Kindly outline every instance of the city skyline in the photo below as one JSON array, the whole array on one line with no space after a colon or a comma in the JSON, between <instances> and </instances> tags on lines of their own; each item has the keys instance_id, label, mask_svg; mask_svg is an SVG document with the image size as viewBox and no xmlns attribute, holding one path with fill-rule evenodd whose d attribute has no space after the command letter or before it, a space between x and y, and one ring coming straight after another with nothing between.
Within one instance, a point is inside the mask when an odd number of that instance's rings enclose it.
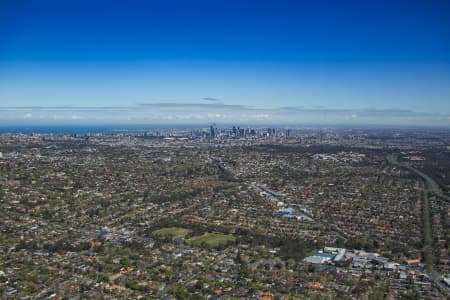
<instances>
[{"instance_id":1,"label":"city skyline","mask_svg":"<svg viewBox=\"0 0 450 300\"><path fill-rule=\"evenodd\" d=\"M174 1L169 3L133 1L126 5L118 1L90 4L86 2L62 3L55 1L15 1L0 3L0 123L5 124L103 124L110 123L125 124L184 123L188 124L223 123L282 124L290 125L315 124L450 126L450 8L445 1L427 1L360 3L353 1L338 4L331 1L320 1L316 4L289 1L273 2L232 1L211 3L199 1L189 2Z\"/></svg>"}]
</instances>

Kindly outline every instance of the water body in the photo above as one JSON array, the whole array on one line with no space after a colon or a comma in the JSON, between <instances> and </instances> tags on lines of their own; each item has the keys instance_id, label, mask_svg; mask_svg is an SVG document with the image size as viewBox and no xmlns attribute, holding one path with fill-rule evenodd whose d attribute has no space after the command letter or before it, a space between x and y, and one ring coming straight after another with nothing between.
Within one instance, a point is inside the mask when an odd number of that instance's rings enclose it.
<instances>
[{"instance_id":1,"label":"water body","mask_svg":"<svg viewBox=\"0 0 450 300\"><path fill-rule=\"evenodd\" d=\"M166 125L12 125L10 126L0 125L0 133L4 133L41 134L77 134L100 133L106 134L111 133L139 133L155 131L166 132L178 129L189 129L202 128L201 126L179 125L170 125L164 124Z\"/></svg>"}]
</instances>

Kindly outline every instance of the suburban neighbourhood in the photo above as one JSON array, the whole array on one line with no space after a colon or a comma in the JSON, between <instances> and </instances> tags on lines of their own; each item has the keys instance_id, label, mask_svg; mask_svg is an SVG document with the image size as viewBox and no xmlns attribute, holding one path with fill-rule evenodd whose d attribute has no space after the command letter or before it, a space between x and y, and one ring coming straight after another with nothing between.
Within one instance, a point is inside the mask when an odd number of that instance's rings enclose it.
<instances>
[{"instance_id":1,"label":"suburban neighbourhood","mask_svg":"<svg viewBox=\"0 0 450 300\"><path fill-rule=\"evenodd\" d=\"M428 182L412 170L428 170L433 162L426 156L433 151L449 152L450 136L441 134L393 132L260 128L212 128L135 133L55 134L4 134L0 136L1 233L0 294L5 299L115 299L120 298L155 299L444 299L449 293L449 220L450 206L445 185L437 184L439 191L432 190Z\"/></svg>"}]
</instances>

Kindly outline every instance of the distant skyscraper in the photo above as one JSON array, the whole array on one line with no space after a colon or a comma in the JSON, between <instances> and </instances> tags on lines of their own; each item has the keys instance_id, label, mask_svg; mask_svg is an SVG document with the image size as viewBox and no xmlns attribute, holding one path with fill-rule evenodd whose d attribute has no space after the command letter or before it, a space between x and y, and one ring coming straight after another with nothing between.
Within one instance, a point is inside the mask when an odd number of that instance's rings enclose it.
<instances>
[{"instance_id":1,"label":"distant skyscraper","mask_svg":"<svg viewBox=\"0 0 450 300\"><path fill-rule=\"evenodd\" d=\"M240 136L244 136L244 129L242 129L238 127L239 135Z\"/></svg>"}]
</instances>

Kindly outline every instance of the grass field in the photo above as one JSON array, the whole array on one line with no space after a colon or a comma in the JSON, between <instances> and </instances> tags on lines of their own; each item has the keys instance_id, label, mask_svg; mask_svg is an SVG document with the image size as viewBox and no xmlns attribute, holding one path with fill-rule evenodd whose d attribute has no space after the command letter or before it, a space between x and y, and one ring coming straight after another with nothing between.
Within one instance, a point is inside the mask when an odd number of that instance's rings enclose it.
<instances>
[{"instance_id":1,"label":"grass field","mask_svg":"<svg viewBox=\"0 0 450 300\"><path fill-rule=\"evenodd\" d=\"M187 240L188 243L194 245L194 246L198 246L204 243L211 247L217 247L217 246L225 244L229 242L233 242L237 239L232 235L228 235L219 233L205 233L204 235L198 236L193 237Z\"/></svg>"},{"instance_id":2,"label":"grass field","mask_svg":"<svg viewBox=\"0 0 450 300\"><path fill-rule=\"evenodd\" d=\"M164 228L154 231L153 232L154 235L163 236L171 235L174 239L179 238L183 238L188 234L192 231L191 230L183 228L175 227L167 227L169 228Z\"/></svg>"}]
</instances>

